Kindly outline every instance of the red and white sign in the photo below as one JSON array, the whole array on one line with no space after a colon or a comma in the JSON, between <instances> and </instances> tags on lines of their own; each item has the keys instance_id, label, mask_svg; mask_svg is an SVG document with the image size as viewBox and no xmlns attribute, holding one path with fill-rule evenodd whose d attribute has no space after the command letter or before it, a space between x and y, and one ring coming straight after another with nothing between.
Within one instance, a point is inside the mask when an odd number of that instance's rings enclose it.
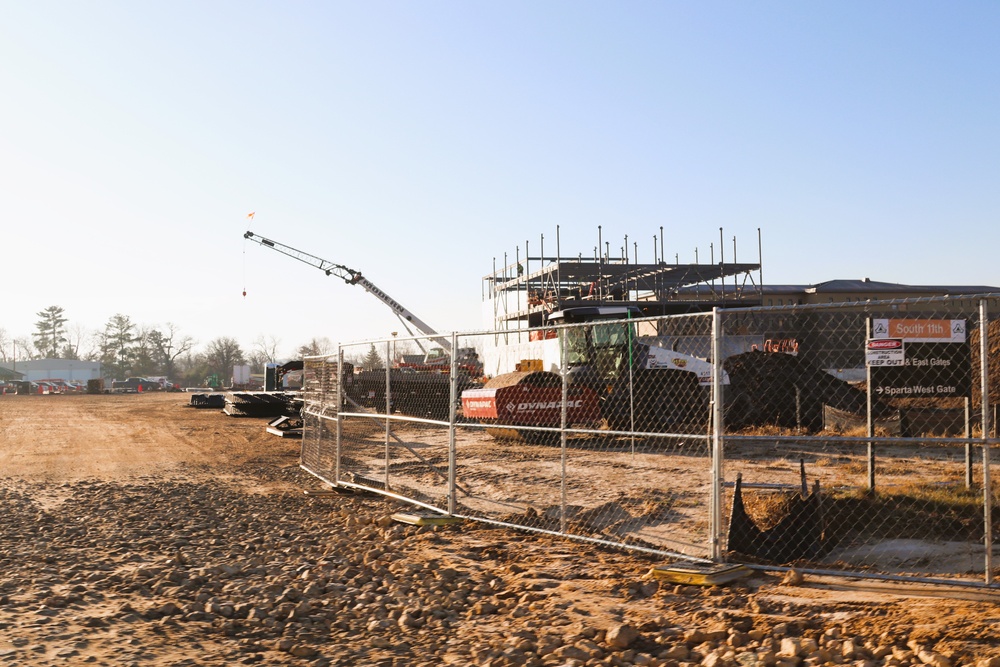
<instances>
[{"instance_id":1,"label":"red and white sign","mask_svg":"<svg viewBox=\"0 0 1000 667\"><path fill-rule=\"evenodd\" d=\"M903 340L899 338L884 338L882 339L869 339L866 343L866 365L870 367L886 367L903 366L905 362L905 353Z\"/></svg>"}]
</instances>

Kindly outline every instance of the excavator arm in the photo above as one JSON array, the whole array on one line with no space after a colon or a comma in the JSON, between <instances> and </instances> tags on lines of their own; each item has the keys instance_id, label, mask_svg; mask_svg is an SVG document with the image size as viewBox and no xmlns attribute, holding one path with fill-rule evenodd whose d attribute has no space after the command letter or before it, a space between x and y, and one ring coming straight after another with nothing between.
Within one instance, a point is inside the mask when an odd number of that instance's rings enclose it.
<instances>
[{"instance_id":1,"label":"excavator arm","mask_svg":"<svg viewBox=\"0 0 1000 667\"><path fill-rule=\"evenodd\" d=\"M404 324L414 326L419 332L432 337L434 341L450 353L452 344L449 339L440 335L431 327L370 281L360 272L341 264L337 264L254 233L248 230L243 237L252 241L321 270L327 275L333 275L352 285L359 285L387 305Z\"/></svg>"}]
</instances>

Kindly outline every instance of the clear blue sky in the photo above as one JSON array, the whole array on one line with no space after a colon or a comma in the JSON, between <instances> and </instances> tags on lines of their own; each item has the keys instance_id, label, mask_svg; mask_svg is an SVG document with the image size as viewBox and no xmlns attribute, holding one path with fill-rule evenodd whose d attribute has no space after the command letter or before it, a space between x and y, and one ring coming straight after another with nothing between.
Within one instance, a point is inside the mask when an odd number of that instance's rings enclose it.
<instances>
[{"instance_id":1,"label":"clear blue sky","mask_svg":"<svg viewBox=\"0 0 1000 667\"><path fill-rule=\"evenodd\" d=\"M387 308L362 290L243 240L248 212L255 211L254 231L358 270L439 330L482 330L481 277L527 242L552 254L558 225L563 253L593 255L599 224L612 247L639 242L639 261L652 261L653 237L664 227L666 257L706 261L723 227L727 260L737 237L740 261L757 261L757 228L763 236L765 282L814 283L837 278L861 278L913 284L1000 285L1000 4L993 2L250 2L0 1L0 225L3 251L2 326L11 337L31 334L38 310L61 305L72 323L98 330L116 312L148 326L173 322L203 344L218 336L234 336L248 347L258 335L276 336L287 353L314 336L346 341L383 337L400 326Z\"/></svg>"}]
</instances>

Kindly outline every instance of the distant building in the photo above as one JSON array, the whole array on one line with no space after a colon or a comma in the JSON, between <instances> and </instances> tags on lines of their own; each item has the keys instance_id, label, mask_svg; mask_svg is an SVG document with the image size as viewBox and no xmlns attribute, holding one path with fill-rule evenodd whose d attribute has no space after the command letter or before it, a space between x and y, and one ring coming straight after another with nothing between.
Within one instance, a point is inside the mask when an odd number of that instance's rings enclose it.
<instances>
[{"instance_id":1,"label":"distant building","mask_svg":"<svg viewBox=\"0 0 1000 667\"><path fill-rule=\"evenodd\" d=\"M25 381L34 381L46 379L59 379L67 381L81 382L102 377L102 363L95 361L64 359L42 359L40 360L29 360L0 363L0 372L4 369L22 374Z\"/></svg>"},{"instance_id":2,"label":"distant building","mask_svg":"<svg viewBox=\"0 0 1000 667\"><path fill-rule=\"evenodd\" d=\"M676 300L690 303L711 303L740 301L744 305L775 306L891 300L949 296L956 297L996 293L1000 293L1000 287L988 286L925 285L919 286L875 281L864 279L839 279L808 285L777 285L749 286L725 285L684 287L676 292Z\"/></svg>"}]
</instances>

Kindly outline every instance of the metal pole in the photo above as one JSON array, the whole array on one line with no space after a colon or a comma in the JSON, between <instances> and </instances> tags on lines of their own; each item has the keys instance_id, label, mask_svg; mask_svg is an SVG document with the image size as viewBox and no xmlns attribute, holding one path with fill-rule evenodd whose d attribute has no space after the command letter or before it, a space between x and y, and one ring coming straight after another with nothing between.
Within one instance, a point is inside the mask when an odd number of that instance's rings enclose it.
<instances>
[{"instance_id":1,"label":"metal pole","mask_svg":"<svg viewBox=\"0 0 1000 667\"><path fill-rule=\"evenodd\" d=\"M763 305L763 286L762 267L763 263L762 260L762 250L761 231L759 227L757 228L758 242L758 275L760 284L759 288L761 296L761 305Z\"/></svg>"},{"instance_id":2,"label":"metal pole","mask_svg":"<svg viewBox=\"0 0 1000 667\"><path fill-rule=\"evenodd\" d=\"M335 400L337 401L336 410L337 417L336 421L335 442L335 461L334 480L335 486L339 484L340 479L342 451L342 422L343 418L341 412L344 405L343 391L344 367L344 357L342 344L338 343L337 358L338 358L336 386L337 390ZM318 439L322 426L322 419L318 420L317 437Z\"/></svg>"},{"instance_id":3,"label":"metal pole","mask_svg":"<svg viewBox=\"0 0 1000 667\"><path fill-rule=\"evenodd\" d=\"M802 424L801 401L801 391L800 387L796 386L795 391L796 426L797 430L797 433L802 433Z\"/></svg>"},{"instance_id":4,"label":"metal pole","mask_svg":"<svg viewBox=\"0 0 1000 667\"><path fill-rule=\"evenodd\" d=\"M522 266L520 262L520 257L519 246L515 248L516 262L515 272L517 285L516 286L516 310L518 314L517 324L518 332L518 342L521 342L520 334L521 324L520 316L521 306L521 298L520 300L521 291L520 287L522 270Z\"/></svg>"},{"instance_id":5,"label":"metal pole","mask_svg":"<svg viewBox=\"0 0 1000 667\"><path fill-rule=\"evenodd\" d=\"M384 489L390 490L389 470L390 466L390 430L391 398L390 373L390 341L386 341L385 350L385 412L384 453L385 458L384 481Z\"/></svg>"},{"instance_id":6,"label":"metal pole","mask_svg":"<svg viewBox=\"0 0 1000 667\"><path fill-rule=\"evenodd\" d=\"M635 348L635 342L633 339L633 327L630 321L626 321L627 333L629 382L629 412L630 418L629 425L631 454L634 461L635 453L636 432L635 415L635 380L634 376L635 362L633 355ZM631 311L627 316L627 320L631 320ZM659 328L659 321L657 325Z\"/></svg>"},{"instance_id":7,"label":"metal pole","mask_svg":"<svg viewBox=\"0 0 1000 667\"><path fill-rule=\"evenodd\" d=\"M531 276L530 262L529 239L526 239L525 244L525 273L524 271L525 281L526 307L527 315L527 327L530 328L531 294L530 274Z\"/></svg>"},{"instance_id":8,"label":"metal pole","mask_svg":"<svg viewBox=\"0 0 1000 667\"><path fill-rule=\"evenodd\" d=\"M873 492L875 488L875 459L873 438L875 434L873 411L871 367L866 364L866 379L867 435L869 439L867 443L867 456L868 488L869 492ZM869 316L866 320L865 340L871 336L871 319Z\"/></svg>"},{"instance_id":9,"label":"metal pole","mask_svg":"<svg viewBox=\"0 0 1000 667\"><path fill-rule=\"evenodd\" d=\"M548 279L551 284L551 277L546 273L542 273L540 271L539 286L540 296L542 300L542 318L544 318L546 279ZM543 270L545 267L544 234L540 234L540 258L539 271Z\"/></svg>"},{"instance_id":10,"label":"metal pole","mask_svg":"<svg viewBox=\"0 0 1000 667\"><path fill-rule=\"evenodd\" d=\"M665 261L664 242L664 229L661 225L659 229L660 231L660 255L661 261Z\"/></svg>"},{"instance_id":11,"label":"metal pole","mask_svg":"<svg viewBox=\"0 0 1000 667\"><path fill-rule=\"evenodd\" d=\"M710 243L710 263L713 267L715 266L714 257L714 243ZM713 271L712 278L712 293L715 294L715 285L716 277Z\"/></svg>"},{"instance_id":12,"label":"metal pole","mask_svg":"<svg viewBox=\"0 0 1000 667\"><path fill-rule=\"evenodd\" d=\"M561 249L560 226L557 224L556 231L556 246L557 250L556 255L556 304L555 308L561 308L562 299L561 288Z\"/></svg>"},{"instance_id":13,"label":"metal pole","mask_svg":"<svg viewBox=\"0 0 1000 667\"><path fill-rule=\"evenodd\" d=\"M734 266L738 263L737 256L737 238L735 235L733 238L733 262ZM734 271L734 297L739 293L738 277Z\"/></svg>"},{"instance_id":14,"label":"metal pole","mask_svg":"<svg viewBox=\"0 0 1000 667\"><path fill-rule=\"evenodd\" d=\"M973 484L973 453L971 440L965 443L965 461L966 469L965 476L967 489L971 489ZM964 437L970 440L972 435L971 422L971 399L967 396L964 400L964 414L965 420Z\"/></svg>"},{"instance_id":15,"label":"metal pole","mask_svg":"<svg viewBox=\"0 0 1000 667\"><path fill-rule=\"evenodd\" d=\"M456 505L456 409L458 398L458 370L457 355L458 347L457 334L452 331L452 351L450 369L450 397L448 471L447 512L449 516L454 514Z\"/></svg>"},{"instance_id":16,"label":"metal pole","mask_svg":"<svg viewBox=\"0 0 1000 667\"><path fill-rule=\"evenodd\" d=\"M604 287L603 272L604 257L601 253L601 250L604 245L602 237L602 226L598 224L598 259L598 284L597 297L598 301L603 301L604 297L603 291Z\"/></svg>"},{"instance_id":17,"label":"metal pole","mask_svg":"<svg viewBox=\"0 0 1000 667\"><path fill-rule=\"evenodd\" d=\"M560 533L566 534L567 530L567 437L568 415L568 348L567 341L568 333L566 329L561 329L559 333L560 349L560 372L562 383L561 405L560 440L561 449L560 456Z\"/></svg>"},{"instance_id":18,"label":"metal pole","mask_svg":"<svg viewBox=\"0 0 1000 667\"><path fill-rule=\"evenodd\" d=\"M724 445L723 437L724 419L722 400L722 350L721 339L722 333L720 308L713 306L712 335L712 435L711 493L710 504L711 509L710 526L711 559L719 562L722 557L722 492L724 481L723 467Z\"/></svg>"},{"instance_id":19,"label":"metal pole","mask_svg":"<svg viewBox=\"0 0 1000 667\"><path fill-rule=\"evenodd\" d=\"M988 309L986 299L981 299L980 304L980 348L981 404L981 435L983 443L982 459L983 473L984 521L985 529L984 539L985 549L985 584L992 585L993 573L992 550L993 546L992 527L992 490L990 468L990 445L989 440L991 429L989 405L988 334Z\"/></svg>"}]
</instances>

